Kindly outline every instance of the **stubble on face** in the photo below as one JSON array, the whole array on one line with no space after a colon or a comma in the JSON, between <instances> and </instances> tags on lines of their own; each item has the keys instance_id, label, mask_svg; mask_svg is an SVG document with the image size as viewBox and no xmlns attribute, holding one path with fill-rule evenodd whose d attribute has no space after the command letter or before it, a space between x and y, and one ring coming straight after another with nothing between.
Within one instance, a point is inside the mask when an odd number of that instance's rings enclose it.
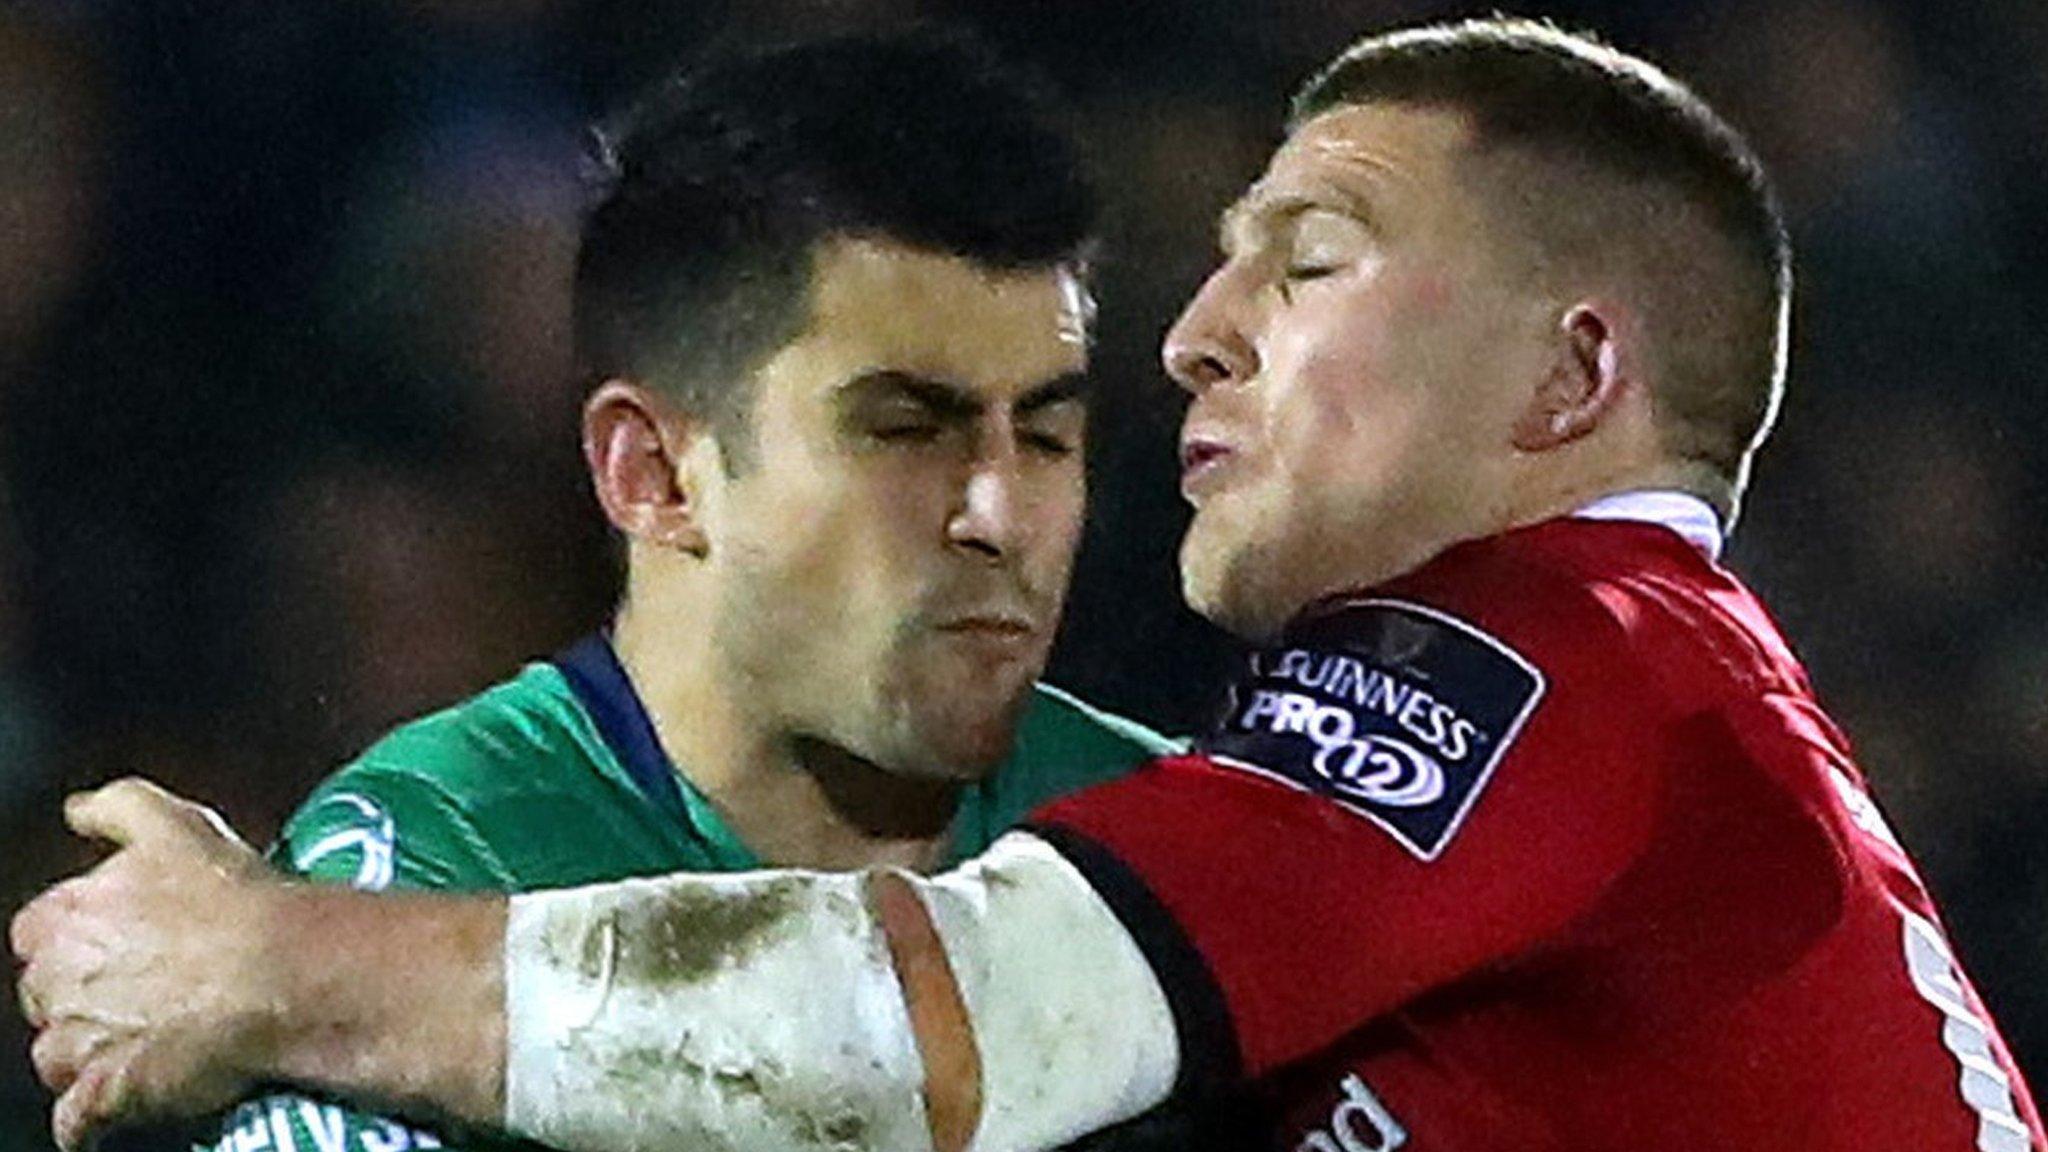
<instances>
[{"instance_id":1,"label":"stubble on face","mask_svg":"<svg viewBox=\"0 0 2048 1152\"><path fill-rule=\"evenodd\" d=\"M1086 301L1066 271L992 272L967 262L878 242L846 241L821 252L811 328L763 370L754 425L764 466L732 489L719 648L792 736L842 749L894 774L954 780L977 778L1004 758L1058 624L1083 510L1077 397L1020 412L1041 386L1073 378L1086 364L1074 310ZM996 500L990 525L960 527L971 500ZM1050 431L1073 441L1071 458L1049 458L1035 443Z\"/></svg>"}]
</instances>

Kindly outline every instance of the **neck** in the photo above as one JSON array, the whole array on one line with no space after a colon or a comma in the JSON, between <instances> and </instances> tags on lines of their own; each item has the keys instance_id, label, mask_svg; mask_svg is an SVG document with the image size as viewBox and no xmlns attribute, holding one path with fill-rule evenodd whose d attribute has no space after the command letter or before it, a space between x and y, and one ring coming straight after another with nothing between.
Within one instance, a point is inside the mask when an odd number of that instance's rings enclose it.
<instances>
[{"instance_id":1,"label":"neck","mask_svg":"<svg viewBox=\"0 0 2048 1152\"><path fill-rule=\"evenodd\" d=\"M1686 492L1701 498L1720 515L1724 528L1731 522L1733 511L1725 482L1705 466L1690 462L1661 460L1615 467L1585 470L1541 481L1528 478L1516 485L1501 518L1502 530L1523 527L1568 515L1604 497L1635 491L1664 490Z\"/></svg>"},{"instance_id":2,"label":"neck","mask_svg":"<svg viewBox=\"0 0 2048 1152\"><path fill-rule=\"evenodd\" d=\"M620 611L614 630L614 645L672 763L696 790L706 796L743 842L767 865L837 870L889 865L928 871L940 861L959 796L958 784L907 778L882 769L828 743L791 732L757 703L772 698L720 657L711 614L635 588Z\"/></svg>"}]
</instances>

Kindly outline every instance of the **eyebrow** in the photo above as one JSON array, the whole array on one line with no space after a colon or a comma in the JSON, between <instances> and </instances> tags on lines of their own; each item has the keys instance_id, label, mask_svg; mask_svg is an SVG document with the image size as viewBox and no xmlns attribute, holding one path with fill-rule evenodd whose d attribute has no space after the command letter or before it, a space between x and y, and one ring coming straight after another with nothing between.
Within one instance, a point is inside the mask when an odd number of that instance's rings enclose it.
<instances>
[{"instance_id":1,"label":"eyebrow","mask_svg":"<svg viewBox=\"0 0 2048 1152\"><path fill-rule=\"evenodd\" d=\"M964 420L980 415L989 405L973 390L958 383L889 368L864 372L840 386L834 399L837 405L843 406L865 398L892 394L911 399L943 420ZM1085 400L1088 377L1083 373L1067 373L1031 387L1010 405L1019 416L1029 415L1059 404Z\"/></svg>"},{"instance_id":2,"label":"eyebrow","mask_svg":"<svg viewBox=\"0 0 2048 1152\"><path fill-rule=\"evenodd\" d=\"M1019 415L1028 415L1064 403L1086 401L1088 378L1084 373L1069 373L1044 382L1026 391L1012 406Z\"/></svg>"}]
</instances>

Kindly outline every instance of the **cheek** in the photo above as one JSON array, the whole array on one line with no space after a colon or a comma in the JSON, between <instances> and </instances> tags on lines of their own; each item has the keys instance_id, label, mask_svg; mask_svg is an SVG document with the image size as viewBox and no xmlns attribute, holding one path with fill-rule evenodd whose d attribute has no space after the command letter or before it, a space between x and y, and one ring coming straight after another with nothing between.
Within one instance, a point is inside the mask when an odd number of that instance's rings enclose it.
<instances>
[{"instance_id":1,"label":"cheek","mask_svg":"<svg viewBox=\"0 0 2048 1152\"><path fill-rule=\"evenodd\" d=\"M1031 537L1040 543L1034 559L1040 566L1065 573L1070 570L1081 539L1086 515L1087 488L1084 474L1078 466L1070 473L1049 478L1043 494L1033 510L1034 530Z\"/></svg>"},{"instance_id":2,"label":"cheek","mask_svg":"<svg viewBox=\"0 0 2048 1152\"><path fill-rule=\"evenodd\" d=\"M786 481L739 508L750 571L744 578L773 583L784 601L820 612L858 614L861 605L872 611L875 599L901 580L893 565L905 552L900 539L919 515L913 484L865 473L858 469L791 469L785 472Z\"/></svg>"},{"instance_id":3,"label":"cheek","mask_svg":"<svg viewBox=\"0 0 2048 1152\"><path fill-rule=\"evenodd\" d=\"M1390 362L1390 323L1383 294L1361 292L1297 304L1280 327L1265 354L1263 399L1277 446L1301 447L1292 441L1344 433L1359 426L1365 412L1387 388L1392 370Z\"/></svg>"},{"instance_id":4,"label":"cheek","mask_svg":"<svg viewBox=\"0 0 2048 1152\"><path fill-rule=\"evenodd\" d=\"M1376 473L1400 455L1399 445L1413 417L1403 391L1389 386L1380 364L1369 358L1331 356L1310 363L1269 396L1267 417L1276 478L1295 490L1296 498L1313 499L1321 487Z\"/></svg>"},{"instance_id":5,"label":"cheek","mask_svg":"<svg viewBox=\"0 0 2048 1152\"><path fill-rule=\"evenodd\" d=\"M1409 457L1435 409L1451 405L1465 373L1457 366L1460 339L1456 283L1446 274L1389 275L1365 290L1323 303L1315 312L1303 307L1294 333L1275 342L1266 399L1274 449L1288 471L1325 477L1368 476Z\"/></svg>"},{"instance_id":6,"label":"cheek","mask_svg":"<svg viewBox=\"0 0 2048 1152\"><path fill-rule=\"evenodd\" d=\"M1451 314L1457 301L1456 283L1452 277L1439 273L1421 273L1409 276L1406 283L1400 286L1411 305L1416 320Z\"/></svg>"}]
</instances>

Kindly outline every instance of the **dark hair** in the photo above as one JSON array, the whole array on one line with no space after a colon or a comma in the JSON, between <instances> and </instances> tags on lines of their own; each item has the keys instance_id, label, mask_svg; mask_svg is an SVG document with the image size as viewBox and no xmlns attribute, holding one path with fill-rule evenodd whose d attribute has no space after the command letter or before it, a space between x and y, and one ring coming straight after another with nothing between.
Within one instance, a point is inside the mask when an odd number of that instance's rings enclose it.
<instances>
[{"instance_id":1,"label":"dark hair","mask_svg":"<svg viewBox=\"0 0 2048 1152\"><path fill-rule=\"evenodd\" d=\"M1569 164L1575 171L1605 172L1633 186L1665 189L1700 211L1734 256L1748 308L1737 310L1753 322L1727 337L1739 345L1712 380L1678 380L1657 399L1677 425L1678 448L1738 482L1748 454L1768 429L1783 385L1784 319L1791 286L1791 251L1781 209L1757 156L1737 132L1690 90L1654 66L1586 36L1569 33L1545 22L1498 16L1400 29L1361 40L1311 78L1293 98L1290 114L1291 129L1339 105L1387 102L1452 108L1466 115L1479 149L1511 148Z\"/></svg>"},{"instance_id":2,"label":"dark hair","mask_svg":"<svg viewBox=\"0 0 2048 1152\"><path fill-rule=\"evenodd\" d=\"M880 238L1005 269L1080 265L1095 222L1095 194L1045 92L957 33L924 30L844 36L712 57L655 87L599 136L605 188L584 224L574 283L575 340L580 369L593 381L624 376L664 388L697 412L717 418L744 417L747 404L739 385L764 358L799 333L808 319L810 271L817 243L834 236Z\"/></svg>"}]
</instances>

